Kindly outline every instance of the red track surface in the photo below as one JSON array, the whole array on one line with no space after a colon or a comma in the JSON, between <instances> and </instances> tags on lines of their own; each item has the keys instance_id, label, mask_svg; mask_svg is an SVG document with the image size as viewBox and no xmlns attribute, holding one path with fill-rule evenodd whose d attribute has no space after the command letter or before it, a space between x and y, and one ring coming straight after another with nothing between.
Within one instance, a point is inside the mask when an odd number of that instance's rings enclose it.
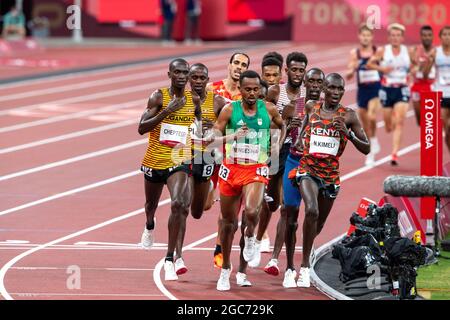
<instances>
[{"instance_id":1,"label":"red track surface","mask_svg":"<svg viewBox=\"0 0 450 320\"><path fill-rule=\"evenodd\" d=\"M329 299L314 288L286 290L281 286L282 276L274 277L266 275L261 268L249 270L248 275L253 284L252 288L238 288L233 282L231 291L222 294L214 289L220 272L211 265L219 207L217 204L199 220L188 219L184 258L189 270L178 282L164 282L158 266L165 253L164 245L167 241L167 222L169 211L167 189L163 193L157 214L156 240L163 245L150 251L144 251L137 247L145 220L142 209L144 201L143 178L137 171L146 148L145 138L137 134L137 123L151 91L168 83L166 73L169 60L111 71L107 71L0 86L0 225L0 291L2 298L25 299L263 299ZM341 160L343 181L342 189L323 232L316 241L317 247L340 235L347 229L349 216L362 196L377 200L383 195L382 183L386 176L393 174L419 175L418 129L412 116L406 120L403 148L411 147L399 158L400 166L394 169L386 162L353 176L345 176L364 166L364 157L350 145ZM287 43L274 43L269 47L256 47L246 50L252 58L251 67L258 71L262 55L268 50L276 50L285 55L294 50L304 51L310 59L309 66L322 67L325 72L343 72L350 46L334 47L312 44L297 46ZM215 80L224 78L229 53L225 52L194 57L190 62L202 61L210 67L210 79ZM67 289L68 267L74 265L81 267L81 289ZM382 149L377 159L382 159L390 154L391 138L381 127L378 134ZM354 85L349 83L343 103L349 105L355 102ZM268 229L273 243L277 216ZM238 266L238 252L232 251L233 265ZM117 149L103 150L132 142L136 143ZM284 250L281 255L281 269L285 267ZM263 253L262 266L268 261L269 255ZM182 48L177 48L180 56L189 54ZM444 163L450 160L449 153L445 150ZM302 244L300 227L297 246ZM94 96L90 98L84 96L104 93L102 97ZM7 240L24 240L28 243L12 242ZM296 256L297 266L301 256L300 251ZM128 173L128 176L107 180ZM76 89L87 82L88 86ZM82 245L75 245L79 242L89 242ZM96 132L84 131L96 128Z\"/></svg>"}]
</instances>

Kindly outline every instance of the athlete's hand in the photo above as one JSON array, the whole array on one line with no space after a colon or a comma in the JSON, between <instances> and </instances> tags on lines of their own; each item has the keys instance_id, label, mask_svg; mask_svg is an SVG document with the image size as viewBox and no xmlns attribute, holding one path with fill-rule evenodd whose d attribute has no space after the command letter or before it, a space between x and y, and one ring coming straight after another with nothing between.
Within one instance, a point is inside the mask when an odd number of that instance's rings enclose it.
<instances>
[{"instance_id":1,"label":"athlete's hand","mask_svg":"<svg viewBox=\"0 0 450 320\"><path fill-rule=\"evenodd\" d=\"M239 139L244 138L247 134L248 132L248 128L246 124L244 123L240 128L236 130L235 135L235 139Z\"/></svg>"},{"instance_id":2,"label":"athlete's hand","mask_svg":"<svg viewBox=\"0 0 450 320\"><path fill-rule=\"evenodd\" d=\"M349 136L349 131L345 123L345 121L344 117L340 116L338 116L333 118L333 124L336 130L340 131L342 133L348 138Z\"/></svg>"},{"instance_id":3,"label":"athlete's hand","mask_svg":"<svg viewBox=\"0 0 450 320\"><path fill-rule=\"evenodd\" d=\"M288 131L294 128L298 128L301 127L302 123L302 119L300 117L296 116L297 117L293 117L287 129L288 129Z\"/></svg>"},{"instance_id":4,"label":"athlete's hand","mask_svg":"<svg viewBox=\"0 0 450 320\"><path fill-rule=\"evenodd\" d=\"M170 101L166 109L171 113L175 112L182 108L186 103L186 97L184 96L181 98L175 98Z\"/></svg>"},{"instance_id":5,"label":"athlete's hand","mask_svg":"<svg viewBox=\"0 0 450 320\"><path fill-rule=\"evenodd\" d=\"M298 138L295 144L294 145L293 151L296 151L297 155L302 155L303 153L304 146L303 145L303 139L299 137Z\"/></svg>"}]
</instances>

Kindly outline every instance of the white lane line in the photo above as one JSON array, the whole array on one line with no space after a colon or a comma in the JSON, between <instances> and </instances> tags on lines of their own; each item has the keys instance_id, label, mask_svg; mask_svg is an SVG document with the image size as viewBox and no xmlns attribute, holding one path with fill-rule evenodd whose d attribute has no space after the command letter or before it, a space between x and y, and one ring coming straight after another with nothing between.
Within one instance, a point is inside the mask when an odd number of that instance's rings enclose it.
<instances>
[{"instance_id":1,"label":"white lane line","mask_svg":"<svg viewBox=\"0 0 450 320\"><path fill-rule=\"evenodd\" d=\"M100 271L105 271L103 270L112 271L152 271L155 269L151 268L115 268L111 267L105 268L80 267L81 270ZM40 270L67 270L67 267L51 267L43 266L39 267L33 266L29 266L25 267L13 267L10 269L17 270L31 271Z\"/></svg>"},{"instance_id":2,"label":"white lane line","mask_svg":"<svg viewBox=\"0 0 450 320\"><path fill-rule=\"evenodd\" d=\"M40 140L37 140L32 142L5 148L0 149L0 154L5 154L23 150L44 145L67 140L84 136L95 133L98 133L127 126L131 125L133 124L137 126L137 119L130 119L114 123L96 127L84 130L73 132Z\"/></svg>"},{"instance_id":3,"label":"white lane line","mask_svg":"<svg viewBox=\"0 0 450 320\"><path fill-rule=\"evenodd\" d=\"M107 97L124 93L129 93L133 92L140 91L138 88L143 86L130 86L123 89L117 89L100 93L96 93L88 95L78 96L68 98L60 100L42 102L42 103L7 109L0 110L0 115L12 115L20 111L30 110L38 108L42 105L49 104L64 104L75 103L93 99L97 99ZM334 56L338 53L342 52L344 49L339 48L337 49L331 50L325 53L320 53L312 54L310 58L316 57L323 58L329 55ZM149 85L144 85L145 87L141 90L149 89L149 86L156 88L167 83L167 81L152 82L154 83L149 82ZM329 60L325 62L324 66L333 66L337 62L341 63L345 61L342 59L336 59L334 60ZM210 78L213 78L217 76L223 76L224 71L217 71L215 72L210 72ZM208 64L212 67L220 66L223 64L222 60ZM164 71L161 70L160 72L154 72L158 75L153 76L159 79L159 73ZM129 89L131 88L136 88L133 90ZM46 90L52 90L51 88Z\"/></svg>"},{"instance_id":4,"label":"white lane line","mask_svg":"<svg viewBox=\"0 0 450 320\"><path fill-rule=\"evenodd\" d=\"M166 67L171 58L169 57L166 62L160 61L143 62L130 65L109 67L102 69L95 70L77 71L67 74L50 76L38 79L26 79L17 82L4 84L0 84L0 90L5 89L19 87L27 85L32 85L36 83L50 83L65 80L71 80L85 77L91 75L100 75L118 72L128 71L161 65ZM243 46L232 48L222 48L220 52L218 51L202 53L201 58L215 57L216 59L225 53L234 51L235 50L244 50ZM196 59L199 55L200 51L190 52L182 54L190 59L188 60ZM257 44L253 45L251 44L247 46L247 50L261 50L260 47L264 49L267 45ZM292 44L282 42L278 42L272 45L279 46L278 50L282 50L279 48L292 48ZM318 45L310 44L298 47L302 50L316 50ZM220 48L207 48L211 50L217 50Z\"/></svg>"},{"instance_id":5,"label":"white lane line","mask_svg":"<svg viewBox=\"0 0 450 320\"><path fill-rule=\"evenodd\" d=\"M38 172L66 165L85 160L97 157L106 155L112 153L145 144L149 141L146 139L141 139L135 141L100 150L93 152L84 154L74 157L59 161L54 162L24 170L2 176L0 176L0 182L3 181Z\"/></svg>"},{"instance_id":6,"label":"white lane line","mask_svg":"<svg viewBox=\"0 0 450 320\"><path fill-rule=\"evenodd\" d=\"M47 197L34 201L18 206L8 209L0 211L0 216L1 216L15 212L48 202L81 192L95 188L115 182L140 174L141 172L137 170L126 173L94 183L73 189L60 193Z\"/></svg>"}]
</instances>

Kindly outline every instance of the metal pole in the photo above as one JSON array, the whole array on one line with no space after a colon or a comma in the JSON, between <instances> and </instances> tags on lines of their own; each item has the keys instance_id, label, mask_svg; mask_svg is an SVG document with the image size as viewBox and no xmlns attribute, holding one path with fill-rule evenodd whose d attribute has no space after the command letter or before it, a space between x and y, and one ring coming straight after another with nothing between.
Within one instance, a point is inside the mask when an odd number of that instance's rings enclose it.
<instances>
[{"instance_id":1,"label":"metal pole","mask_svg":"<svg viewBox=\"0 0 450 320\"><path fill-rule=\"evenodd\" d=\"M80 19L79 23L80 28L74 28L72 32L72 40L77 43L79 43L83 41L82 27L82 23L81 19L82 15L82 0L74 0L74 5L76 5L79 9L79 19Z\"/></svg>"}]
</instances>

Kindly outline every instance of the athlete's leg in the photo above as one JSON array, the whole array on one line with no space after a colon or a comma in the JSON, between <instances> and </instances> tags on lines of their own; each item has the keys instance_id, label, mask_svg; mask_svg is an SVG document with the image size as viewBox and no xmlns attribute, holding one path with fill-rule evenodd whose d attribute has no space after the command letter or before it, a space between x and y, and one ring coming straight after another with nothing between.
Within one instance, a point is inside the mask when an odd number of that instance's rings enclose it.
<instances>
[{"instance_id":1,"label":"athlete's leg","mask_svg":"<svg viewBox=\"0 0 450 320\"><path fill-rule=\"evenodd\" d=\"M368 110L367 108L359 107L358 108L357 112L364 130L368 136L371 131L370 123L369 119Z\"/></svg>"},{"instance_id":2,"label":"athlete's leg","mask_svg":"<svg viewBox=\"0 0 450 320\"><path fill-rule=\"evenodd\" d=\"M244 201L245 209L244 209L246 217L247 225L245 236L250 237L254 236L256 227L258 223L261 207L263 203L264 196L265 184L261 182L255 182L246 185L243 187Z\"/></svg>"},{"instance_id":3,"label":"athlete's leg","mask_svg":"<svg viewBox=\"0 0 450 320\"><path fill-rule=\"evenodd\" d=\"M385 129L387 133L390 133L393 129L393 118L392 120L393 114L393 107L389 106L385 106L383 109L383 114L385 125Z\"/></svg>"},{"instance_id":4,"label":"athlete's leg","mask_svg":"<svg viewBox=\"0 0 450 320\"><path fill-rule=\"evenodd\" d=\"M280 209L280 214L279 219L277 224L276 235L274 243L274 247L272 257L274 259L278 259L284 243L285 242L285 238L287 222L287 214L286 209L284 205L282 205Z\"/></svg>"},{"instance_id":5,"label":"athlete's leg","mask_svg":"<svg viewBox=\"0 0 450 320\"><path fill-rule=\"evenodd\" d=\"M287 266L286 270L289 269L295 270L294 263L294 257L296 241L297 240L296 236L296 232L298 228L299 207L291 206L286 206L285 209L287 216L287 224L285 236L286 253L287 261Z\"/></svg>"},{"instance_id":6,"label":"athlete's leg","mask_svg":"<svg viewBox=\"0 0 450 320\"><path fill-rule=\"evenodd\" d=\"M277 210L280 204L281 187L282 181L282 176L283 172L279 171L278 173L270 177L269 183L267 187L267 195L274 200L268 203L264 201L262 205L257 235L257 240L260 241L262 240L263 236L266 231L271 219L272 214Z\"/></svg>"},{"instance_id":7,"label":"athlete's leg","mask_svg":"<svg viewBox=\"0 0 450 320\"><path fill-rule=\"evenodd\" d=\"M146 222L146 228L151 231L154 227L154 218L155 214L164 185L164 183L156 183L150 182L146 178L144 188L145 186L145 194L146 200L145 204Z\"/></svg>"},{"instance_id":8,"label":"athlete's leg","mask_svg":"<svg viewBox=\"0 0 450 320\"><path fill-rule=\"evenodd\" d=\"M184 239L181 235L178 240L179 233L185 229L186 225L186 219L189 213L189 209L192 199L192 192L190 179L187 173L183 171L177 171L168 178L167 183L168 188L171 198L171 211L168 222L168 226L169 234L167 254L166 258L170 259L173 255L175 248L178 242L180 252L177 252L177 257L181 257L182 253L181 250Z\"/></svg>"},{"instance_id":9,"label":"athlete's leg","mask_svg":"<svg viewBox=\"0 0 450 320\"><path fill-rule=\"evenodd\" d=\"M403 131L404 123L406 116L406 115L408 108L408 103L406 102L398 102L394 105L393 112L394 112L393 119L393 145L392 154L396 155L400 148Z\"/></svg>"},{"instance_id":10,"label":"athlete's leg","mask_svg":"<svg viewBox=\"0 0 450 320\"><path fill-rule=\"evenodd\" d=\"M223 260L222 269L231 269L231 264L230 257L235 230L236 232L238 225L238 213L240 202L241 195L230 196L226 196L221 193L220 198L221 215L222 217L220 221L220 231Z\"/></svg>"},{"instance_id":11,"label":"athlete's leg","mask_svg":"<svg viewBox=\"0 0 450 320\"><path fill-rule=\"evenodd\" d=\"M445 136L445 142L449 152L450 150L450 105L445 108L441 108L441 118L443 119Z\"/></svg>"},{"instance_id":12,"label":"athlete's leg","mask_svg":"<svg viewBox=\"0 0 450 320\"><path fill-rule=\"evenodd\" d=\"M376 97L369 100L368 107L368 122L369 120L368 131L366 131L366 133L369 138L375 138L376 136L377 122L377 114L381 107L380 100L378 97Z\"/></svg>"},{"instance_id":13,"label":"athlete's leg","mask_svg":"<svg viewBox=\"0 0 450 320\"><path fill-rule=\"evenodd\" d=\"M319 190L318 186L316 182L309 178L303 178L300 182L300 190L301 196L304 201L305 205L305 216L303 226L303 248L302 267L310 267L309 262L309 258L315 237L317 233L317 227L319 216L318 194Z\"/></svg>"}]
</instances>

